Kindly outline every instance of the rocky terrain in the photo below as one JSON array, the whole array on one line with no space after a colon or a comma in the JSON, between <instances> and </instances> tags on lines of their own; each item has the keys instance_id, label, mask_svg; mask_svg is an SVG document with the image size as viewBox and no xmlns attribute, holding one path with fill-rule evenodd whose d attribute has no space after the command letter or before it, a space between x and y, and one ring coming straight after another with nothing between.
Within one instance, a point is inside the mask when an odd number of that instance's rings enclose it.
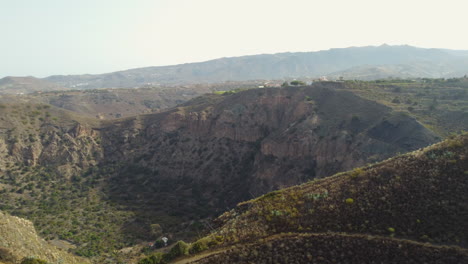
<instances>
[{"instance_id":1,"label":"rocky terrain","mask_svg":"<svg viewBox=\"0 0 468 264\"><path fill-rule=\"evenodd\" d=\"M172 240L181 238L191 240L211 226L209 219L233 207L238 203L278 189L302 183L375 162L434 143L441 138L421 124L412 112L400 111L396 104L387 104L387 94L382 102L376 102L374 93L360 94L370 88L360 83L322 82L309 86L238 90L210 93L163 111L113 120L101 120L64 109L43 103L31 97L1 101L0 106L0 209L15 215L31 219L42 236L50 240L72 241L77 247L70 250L82 256L91 257L98 263L120 261L114 250L157 238L164 233ZM371 86L377 88L377 95L382 95L380 86ZM46 93L45 98L58 98Z\"/></svg>"},{"instance_id":2,"label":"rocky terrain","mask_svg":"<svg viewBox=\"0 0 468 264\"><path fill-rule=\"evenodd\" d=\"M468 135L464 134L423 149L375 164L267 194L253 200L241 203L234 209L225 213L218 218L219 227L208 236L189 245L179 242L169 253L156 255L139 263L163 263L185 255L194 255L174 263L267 263L274 261L293 263L370 263L377 260L381 263L465 263L468 259L468 224L468 206L464 199L468 182ZM209 247L211 251L205 252Z\"/></svg>"},{"instance_id":3,"label":"rocky terrain","mask_svg":"<svg viewBox=\"0 0 468 264\"><path fill-rule=\"evenodd\" d=\"M88 120L72 113L43 104L1 104L0 121L0 168L3 172L8 168L19 164L30 167L45 166L54 168L60 173L67 177L96 164L100 157L99 135L91 126L98 124L93 120Z\"/></svg>"},{"instance_id":4,"label":"rocky terrain","mask_svg":"<svg viewBox=\"0 0 468 264\"><path fill-rule=\"evenodd\" d=\"M74 264L78 264L90 263L89 260L83 258L79 258L68 253L64 250L61 250L47 242L38 236L33 225L30 221L16 217L0 212L0 263L11 264L15 264L26 258L31 257L44 260L51 264L65 263Z\"/></svg>"},{"instance_id":5,"label":"rocky terrain","mask_svg":"<svg viewBox=\"0 0 468 264\"><path fill-rule=\"evenodd\" d=\"M111 194L115 199L140 205L153 204L162 209L173 203L169 208L178 208L181 213L210 211L231 206L240 201L269 191L331 174L357 166L387 158L399 152L404 152L425 146L436 141L437 137L412 118L404 114L392 112L390 108L358 97L349 92L336 90L337 83L294 88L250 90L228 96L205 96L163 113L136 117L115 122L102 128L106 157L109 162L121 162L119 173L111 178ZM203 203L196 203L199 198Z\"/></svg>"}]
</instances>

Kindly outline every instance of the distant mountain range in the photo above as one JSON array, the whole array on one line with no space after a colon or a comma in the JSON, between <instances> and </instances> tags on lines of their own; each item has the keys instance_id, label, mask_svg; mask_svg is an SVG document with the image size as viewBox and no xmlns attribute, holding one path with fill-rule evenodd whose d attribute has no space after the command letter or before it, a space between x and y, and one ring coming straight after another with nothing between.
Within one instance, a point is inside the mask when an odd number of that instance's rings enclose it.
<instances>
[{"instance_id":1,"label":"distant mountain range","mask_svg":"<svg viewBox=\"0 0 468 264\"><path fill-rule=\"evenodd\" d=\"M436 78L459 77L468 73L468 51L418 48L406 45L398 46L383 45L375 46L341 48L315 52L305 52L266 54L218 59L196 63L190 63L177 65L139 68L103 74L65 75L56 75L48 77L41 80L66 88L81 89L106 88L129 88L147 86L187 84L192 83L208 83L230 81L263 80L297 78L316 78L322 76L328 76L332 78L363 79L368 80L384 78L408 78L425 77ZM0 84L0 91L4 88Z\"/></svg>"},{"instance_id":2,"label":"distant mountain range","mask_svg":"<svg viewBox=\"0 0 468 264\"><path fill-rule=\"evenodd\" d=\"M62 87L58 84L41 79L30 76L22 77L13 77L10 76L0 79L0 94L18 94L35 92L40 91L46 91L65 90L69 88Z\"/></svg>"}]
</instances>

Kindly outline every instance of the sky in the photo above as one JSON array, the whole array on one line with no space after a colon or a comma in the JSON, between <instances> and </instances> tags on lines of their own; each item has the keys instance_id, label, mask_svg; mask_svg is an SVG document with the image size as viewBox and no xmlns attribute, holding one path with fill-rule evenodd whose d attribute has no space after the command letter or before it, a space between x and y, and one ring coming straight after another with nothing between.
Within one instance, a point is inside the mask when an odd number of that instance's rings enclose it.
<instances>
[{"instance_id":1,"label":"sky","mask_svg":"<svg viewBox=\"0 0 468 264\"><path fill-rule=\"evenodd\" d=\"M428 48L468 49L467 20L468 0L423 1L417 0L221 0L0 0L0 78L7 76L31 76L42 77L61 74L96 74L141 67L167 65L203 61L218 58L269 53L324 50L334 48L388 44L393 45L405 44Z\"/></svg>"}]
</instances>

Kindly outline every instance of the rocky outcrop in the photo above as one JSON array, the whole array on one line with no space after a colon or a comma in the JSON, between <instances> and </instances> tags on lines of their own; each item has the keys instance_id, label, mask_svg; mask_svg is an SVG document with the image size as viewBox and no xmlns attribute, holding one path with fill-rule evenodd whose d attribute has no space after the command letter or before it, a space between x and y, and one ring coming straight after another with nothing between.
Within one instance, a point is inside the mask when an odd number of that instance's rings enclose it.
<instances>
[{"instance_id":1,"label":"rocky outcrop","mask_svg":"<svg viewBox=\"0 0 468 264\"><path fill-rule=\"evenodd\" d=\"M85 122L74 120L67 116L62 117L63 121L57 118L52 119L51 114L47 111L42 112L34 110L29 106L19 104L17 105L12 105L7 108L18 109L12 112L6 111L0 114L1 118L0 125L3 129L0 133L0 170L4 170L9 166L14 164L24 166L46 166L52 168L61 168L62 172L67 172L64 176L68 177L75 173L79 172L96 164L102 157L102 151L99 144L100 140L99 134L95 128ZM62 111L55 109L57 115L65 115ZM22 113L19 117L13 113ZM43 110L39 104L38 108Z\"/></svg>"},{"instance_id":2,"label":"rocky outcrop","mask_svg":"<svg viewBox=\"0 0 468 264\"><path fill-rule=\"evenodd\" d=\"M89 261L72 255L53 246L38 236L33 225L30 221L0 212L0 263L3 261L7 263L19 263L20 260L27 257L33 257L45 260L49 263L53 264L64 263L70 264L85 263L89 263Z\"/></svg>"}]
</instances>

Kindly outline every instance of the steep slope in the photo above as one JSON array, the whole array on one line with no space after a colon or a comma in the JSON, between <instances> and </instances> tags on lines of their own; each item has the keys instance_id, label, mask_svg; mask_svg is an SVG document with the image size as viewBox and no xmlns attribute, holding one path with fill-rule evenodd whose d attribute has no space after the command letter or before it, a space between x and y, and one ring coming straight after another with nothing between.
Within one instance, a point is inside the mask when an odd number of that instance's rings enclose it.
<instances>
[{"instance_id":1,"label":"steep slope","mask_svg":"<svg viewBox=\"0 0 468 264\"><path fill-rule=\"evenodd\" d=\"M25 218L33 221L40 235L49 240L56 239L69 240L77 246L76 252L85 256L96 255L97 243L103 243L96 236L97 230L109 236L116 235L127 215L119 212L106 201L101 200L98 194L98 184L95 179L81 177L94 167L103 159L99 133L96 120L81 117L71 112L56 108L49 105L9 102L0 105L0 209L11 214ZM100 215L113 216L113 221L99 220ZM97 225L89 224L96 221ZM102 221L108 224L103 226ZM86 250L81 249L86 246Z\"/></svg>"},{"instance_id":2,"label":"steep slope","mask_svg":"<svg viewBox=\"0 0 468 264\"><path fill-rule=\"evenodd\" d=\"M30 76L26 77L16 77L8 76L0 79L0 94L21 94L25 93L49 91L59 90L63 90L67 89L55 83L46 81L46 80L33 77Z\"/></svg>"},{"instance_id":3,"label":"steep slope","mask_svg":"<svg viewBox=\"0 0 468 264\"><path fill-rule=\"evenodd\" d=\"M10 104L0 104L0 169L4 170L8 167L18 164L29 166L42 165L56 168L61 173L69 177L76 171L80 171L96 164L101 156L98 133L91 127L97 125L96 121L80 117L75 114L43 104L10 103Z\"/></svg>"},{"instance_id":4,"label":"steep slope","mask_svg":"<svg viewBox=\"0 0 468 264\"><path fill-rule=\"evenodd\" d=\"M142 116L111 123L102 129L106 161L113 170L108 191L112 199L139 212L147 218L157 219L163 213L189 220L212 215L239 202L278 188L289 186L389 157L399 152L404 152L425 146L436 141L437 137L409 116L391 111L388 107L361 98L349 92L335 89L343 85L335 83L323 83L308 87L294 87L279 89L255 89L224 96L214 95L202 97L164 113Z\"/></svg>"},{"instance_id":5,"label":"steep slope","mask_svg":"<svg viewBox=\"0 0 468 264\"><path fill-rule=\"evenodd\" d=\"M78 263L89 263L88 260L74 256L62 250L60 250L39 237L36 232L32 223L29 221L0 212L0 263L4 262L11 263L19 263L20 259L31 257L42 259L52 264L57 263L77 264Z\"/></svg>"},{"instance_id":6,"label":"steep slope","mask_svg":"<svg viewBox=\"0 0 468 264\"><path fill-rule=\"evenodd\" d=\"M347 263L367 263L371 260L381 263L465 263L468 259L468 205L465 200L468 188L468 133L429 147L379 163L316 181L270 193L256 199L241 203L233 210L227 212L218 218L219 228L209 236L200 240L188 247L186 252L194 253L218 245L229 246L201 256L190 258L196 263L243 263L251 261L262 264L277 255L282 260L307 261L314 263L333 263L337 261L343 261ZM440 247L441 243L452 247Z\"/></svg>"},{"instance_id":7,"label":"steep slope","mask_svg":"<svg viewBox=\"0 0 468 264\"><path fill-rule=\"evenodd\" d=\"M267 54L229 58L223 58L204 62L167 66L142 68L97 75L88 75L50 76L45 80L67 87L77 87L86 89L93 88L118 87L138 87L149 83L156 84L194 83L219 82L228 80L237 81L265 79L274 79L290 77L317 77L348 69L353 67L365 65L406 65L411 68L423 65L431 71L420 71L420 77L448 77L459 76L460 72L466 71L468 64L468 59L463 52L451 52L439 49L426 49L407 46L397 46L381 45L383 46L354 47L314 52L307 52ZM405 76L404 66L394 77Z\"/></svg>"}]
</instances>

